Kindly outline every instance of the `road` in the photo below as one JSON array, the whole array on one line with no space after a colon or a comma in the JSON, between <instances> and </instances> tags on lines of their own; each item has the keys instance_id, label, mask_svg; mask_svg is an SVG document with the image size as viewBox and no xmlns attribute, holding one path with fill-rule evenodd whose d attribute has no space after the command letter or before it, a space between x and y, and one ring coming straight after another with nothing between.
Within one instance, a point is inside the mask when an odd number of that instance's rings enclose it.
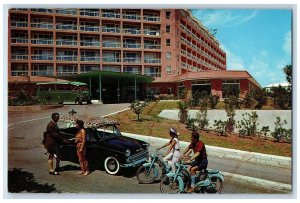
<instances>
[{"instance_id":1,"label":"road","mask_svg":"<svg viewBox=\"0 0 300 203\"><path fill-rule=\"evenodd\" d=\"M92 193L96 194L119 193L124 194L131 193L142 194L147 193L156 194L160 194L158 183L150 184L139 184L135 175L135 170L126 171L122 174L118 176L108 175L104 170L94 170L90 175L85 177L76 175L79 169L79 165L68 162L62 162L63 172L58 176L50 176L48 173L47 156L41 143L42 137L42 133L50 119L51 113L55 111L65 116L72 108L80 114L86 114L100 116L106 115L112 112L119 111L123 109L128 108L129 104L119 104L117 105L84 105L80 106L74 105L66 105L62 108L53 110L47 110L42 112L30 113L9 113L8 118L8 143L7 147L8 165L7 164L10 192L34 193L38 192L47 193L62 193L66 194L71 193ZM288 192L282 191L260 187L231 179L225 179L223 194L284 194ZM215 168L221 168L222 164L224 167L224 161L215 159L212 162Z\"/></svg>"}]
</instances>

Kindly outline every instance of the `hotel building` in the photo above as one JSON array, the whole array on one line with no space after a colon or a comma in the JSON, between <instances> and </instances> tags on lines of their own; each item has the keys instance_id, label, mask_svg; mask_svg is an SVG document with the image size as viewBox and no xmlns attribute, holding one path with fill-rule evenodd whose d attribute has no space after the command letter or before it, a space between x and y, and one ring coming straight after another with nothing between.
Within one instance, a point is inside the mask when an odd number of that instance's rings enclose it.
<instances>
[{"instance_id":1,"label":"hotel building","mask_svg":"<svg viewBox=\"0 0 300 203\"><path fill-rule=\"evenodd\" d=\"M91 72L101 72L105 71L142 75L154 77L153 83L139 84L138 91L138 98L144 98L162 94L170 94L177 96L181 88L191 92L203 90L225 97L222 90L226 85L233 85L239 88L241 97L252 88L259 88L260 86L247 71L226 71L226 54L220 47L218 40L196 19L192 15L190 11L181 9L86 9L70 8L66 9L32 8L17 8L9 10L8 37L8 76L9 88L14 88L14 84L33 85L37 82L57 81L55 77L59 78ZM113 84L107 83L107 87L103 86L104 89L115 88ZM121 87L125 88L131 89L132 85L125 84Z\"/></svg>"}]
</instances>

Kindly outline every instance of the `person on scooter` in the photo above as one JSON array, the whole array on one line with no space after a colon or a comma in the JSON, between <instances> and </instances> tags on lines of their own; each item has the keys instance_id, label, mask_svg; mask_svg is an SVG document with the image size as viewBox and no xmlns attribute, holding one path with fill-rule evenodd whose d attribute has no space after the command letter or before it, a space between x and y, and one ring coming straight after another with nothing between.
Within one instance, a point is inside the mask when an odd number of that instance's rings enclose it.
<instances>
[{"instance_id":1,"label":"person on scooter","mask_svg":"<svg viewBox=\"0 0 300 203\"><path fill-rule=\"evenodd\" d=\"M156 149L159 150L165 147L169 146L169 147L165 155L163 160L169 163L167 164L173 167L172 168L175 172L175 163L179 161L180 155L180 149L178 137L179 135L176 130L175 128L171 128L170 130L169 128L169 135L171 136L171 140L169 142L162 146Z\"/></svg>"},{"instance_id":2,"label":"person on scooter","mask_svg":"<svg viewBox=\"0 0 300 203\"><path fill-rule=\"evenodd\" d=\"M196 175L196 171L200 170L200 171L207 168L208 162L206 150L205 145L199 138L200 136L198 132L194 131L191 135L191 142L189 146L187 147L183 153L182 157L186 157L187 154L190 154L191 150L195 153L194 154L191 158L187 159L189 160L186 162L191 164L188 169L190 171L191 177L191 186L188 192L193 192L195 185Z\"/></svg>"}]
</instances>

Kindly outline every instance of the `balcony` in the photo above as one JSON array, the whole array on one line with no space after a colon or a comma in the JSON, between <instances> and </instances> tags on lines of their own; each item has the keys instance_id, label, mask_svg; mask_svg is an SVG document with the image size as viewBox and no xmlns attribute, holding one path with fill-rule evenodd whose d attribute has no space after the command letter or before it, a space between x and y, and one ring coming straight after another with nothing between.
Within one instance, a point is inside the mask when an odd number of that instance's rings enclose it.
<instances>
[{"instance_id":1,"label":"balcony","mask_svg":"<svg viewBox=\"0 0 300 203\"><path fill-rule=\"evenodd\" d=\"M161 49L161 45L149 44L144 44L144 49Z\"/></svg>"},{"instance_id":2,"label":"balcony","mask_svg":"<svg viewBox=\"0 0 300 203\"><path fill-rule=\"evenodd\" d=\"M63 76L66 75L73 75L78 73L74 71L57 71L57 75Z\"/></svg>"},{"instance_id":3,"label":"balcony","mask_svg":"<svg viewBox=\"0 0 300 203\"><path fill-rule=\"evenodd\" d=\"M99 66L84 65L81 65L80 70L81 73L85 73L93 71L99 71L100 67L99 69Z\"/></svg>"},{"instance_id":4,"label":"balcony","mask_svg":"<svg viewBox=\"0 0 300 203\"><path fill-rule=\"evenodd\" d=\"M67 30L72 31L73 29L73 31L78 29L76 24L65 24L59 23L57 24L56 25L56 29L59 30Z\"/></svg>"},{"instance_id":5,"label":"balcony","mask_svg":"<svg viewBox=\"0 0 300 203\"><path fill-rule=\"evenodd\" d=\"M11 22L11 26L12 28L19 27L28 27L28 23L29 22L25 21L12 20Z\"/></svg>"},{"instance_id":6,"label":"balcony","mask_svg":"<svg viewBox=\"0 0 300 203\"><path fill-rule=\"evenodd\" d=\"M11 60L17 61L22 60L28 60L28 55L26 54L23 55L19 54L12 54L11 56Z\"/></svg>"},{"instance_id":7,"label":"balcony","mask_svg":"<svg viewBox=\"0 0 300 203\"><path fill-rule=\"evenodd\" d=\"M121 48L121 42L109 41L103 41L102 43L102 47L119 48Z\"/></svg>"},{"instance_id":8,"label":"balcony","mask_svg":"<svg viewBox=\"0 0 300 203\"><path fill-rule=\"evenodd\" d=\"M80 9L80 16L96 17L98 17L100 16L99 10L92 10L86 9L88 10L82 9Z\"/></svg>"},{"instance_id":9,"label":"balcony","mask_svg":"<svg viewBox=\"0 0 300 203\"><path fill-rule=\"evenodd\" d=\"M161 59L151 58L145 58L144 61L144 63L161 63Z\"/></svg>"},{"instance_id":10,"label":"balcony","mask_svg":"<svg viewBox=\"0 0 300 203\"><path fill-rule=\"evenodd\" d=\"M75 9L56 9L56 13L66 15L77 15L77 10Z\"/></svg>"},{"instance_id":11,"label":"balcony","mask_svg":"<svg viewBox=\"0 0 300 203\"><path fill-rule=\"evenodd\" d=\"M108 56L103 56L102 59L103 62L117 62L117 63L121 62L121 58L113 57L108 57L110 56L106 57Z\"/></svg>"},{"instance_id":12,"label":"balcony","mask_svg":"<svg viewBox=\"0 0 300 203\"><path fill-rule=\"evenodd\" d=\"M141 44L139 43L124 43L123 46L123 48L140 49L141 48Z\"/></svg>"},{"instance_id":13,"label":"balcony","mask_svg":"<svg viewBox=\"0 0 300 203\"><path fill-rule=\"evenodd\" d=\"M37 8L39 9L31 9L31 12L45 13L53 13L53 9Z\"/></svg>"},{"instance_id":14,"label":"balcony","mask_svg":"<svg viewBox=\"0 0 300 203\"><path fill-rule=\"evenodd\" d=\"M141 18L141 16L140 15L128 14L123 14L123 19L134 20L140 20Z\"/></svg>"},{"instance_id":15,"label":"balcony","mask_svg":"<svg viewBox=\"0 0 300 203\"><path fill-rule=\"evenodd\" d=\"M53 54L40 54L36 55L31 55L31 60L40 61L53 61Z\"/></svg>"},{"instance_id":16,"label":"balcony","mask_svg":"<svg viewBox=\"0 0 300 203\"><path fill-rule=\"evenodd\" d=\"M31 75L34 76L44 76L48 75L52 76L53 74L53 70L49 70L37 71L33 71L35 70L31 71Z\"/></svg>"},{"instance_id":17,"label":"balcony","mask_svg":"<svg viewBox=\"0 0 300 203\"><path fill-rule=\"evenodd\" d=\"M158 36L160 36L160 30L144 30L144 35Z\"/></svg>"},{"instance_id":18,"label":"balcony","mask_svg":"<svg viewBox=\"0 0 300 203\"><path fill-rule=\"evenodd\" d=\"M123 31L124 34L141 34L141 30L134 28L124 28Z\"/></svg>"},{"instance_id":19,"label":"balcony","mask_svg":"<svg viewBox=\"0 0 300 203\"><path fill-rule=\"evenodd\" d=\"M81 41L80 44L80 46L89 46L96 47L100 47L100 45L101 45L99 41Z\"/></svg>"},{"instance_id":20,"label":"balcony","mask_svg":"<svg viewBox=\"0 0 300 203\"><path fill-rule=\"evenodd\" d=\"M120 33L120 28L112 27L102 27L102 32L111 33Z\"/></svg>"},{"instance_id":21,"label":"balcony","mask_svg":"<svg viewBox=\"0 0 300 203\"><path fill-rule=\"evenodd\" d=\"M31 22L31 26L32 28L45 29L49 29L49 30L53 29L53 23L45 22L33 22L32 24Z\"/></svg>"},{"instance_id":22,"label":"balcony","mask_svg":"<svg viewBox=\"0 0 300 203\"><path fill-rule=\"evenodd\" d=\"M141 69L136 67L124 67L124 71L125 73L136 74L141 74Z\"/></svg>"},{"instance_id":23,"label":"balcony","mask_svg":"<svg viewBox=\"0 0 300 203\"><path fill-rule=\"evenodd\" d=\"M83 62L100 62L100 56L81 56L80 61Z\"/></svg>"},{"instance_id":24,"label":"balcony","mask_svg":"<svg viewBox=\"0 0 300 203\"><path fill-rule=\"evenodd\" d=\"M58 39L56 41L56 45L59 46L77 46L77 41L73 40Z\"/></svg>"},{"instance_id":25,"label":"balcony","mask_svg":"<svg viewBox=\"0 0 300 203\"><path fill-rule=\"evenodd\" d=\"M11 72L11 76L28 76L28 72L29 74L28 70L12 70Z\"/></svg>"},{"instance_id":26,"label":"balcony","mask_svg":"<svg viewBox=\"0 0 300 203\"><path fill-rule=\"evenodd\" d=\"M88 26L84 25L86 26L81 25L80 28L81 31L94 32L100 32L100 27L98 26Z\"/></svg>"},{"instance_id":27,"label":"balcony","mask_svg":"<svg viewBox=\"0 0 300 203\"><path fill-rule=\"evenodd\" d=\"M77 61L77 56L71 55L58 55L60 56L56 56L56 60L59 61L69 61L74 62L72 61Z\"/></svg>"},{"instance_id":28,"label":"balcony","mask_svg":"<svg viewBox=\"0 0 300 203\"><path fill-rule=\"evenodd\" d=\"M28 11L28 9L26 8L14 8L10 10L17 11Z\"/></svg>"},{"instance_id":29,"label":"balcony","mask_svg":"<svg viewBox=\"0 0 300 203\"><path fill-rule=\"evenodd\" d=\"M26 38L11 38L11 43L14 44L20 44L18 43L23 44L27 44L28 43L28 39Z\"/></svg>"},{"instance_id":30,"label":"balcony","mask_svg":"<svg viewBox=\"0 0 300 203\"><path fill-rule=\"evenodd\" d=\"M117 18L115 19L121 18L121 15L118 13L107 12L103 12L102 14L102 18Z\"/></svg>"},{"instance_id":31,"label":"balcony","mask_svg":"<svg viewBox=\"0 0 300 203\"><path fill-rule=\"evenodd\" d=\"M146 77L147 76L154 77L161 77L161 73L159 72L145 72Z\"/></svg>"},{"instance_id":32,"label":"balcony","mask_svg":"<svg viewBox=\"0 0 300 203\"><path fill-rule=\"evenodd\" d=\"M38 44L49 45L53 45L53 39L31 39L31 44Z\"/></svg>"},{"instance_id":33,"label":"balcony","mask_svg":"<svg viewBox=\"0 0 300 203\"><path fill-rule=\"evenodd\" d=\"M140 63L141 62L141 58L139 57L125 57L124 59L123 57L123 62L128 63Z\"/></svg>"},{"instance_id":34,"label":"balcony","mask_svg":"<svg viewBox=\"0 0 300 203\"><path fill-rule=\"evenodd\" d=\"M145 16L144 14L144 19L145 21L158 22L160 21L160 17L158 16Z\"/></svg>"}]
</instances>

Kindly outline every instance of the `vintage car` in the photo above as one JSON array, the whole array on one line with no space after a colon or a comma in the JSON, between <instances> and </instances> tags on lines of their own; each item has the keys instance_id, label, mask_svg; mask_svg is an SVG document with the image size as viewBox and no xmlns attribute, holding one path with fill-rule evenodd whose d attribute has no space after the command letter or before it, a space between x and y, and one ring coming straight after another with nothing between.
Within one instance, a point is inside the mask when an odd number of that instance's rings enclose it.
<instances>
[{"instance_id":1,"label":"vintage car","mask_svg":"<svg viewBox=\"0 0 300 203\"><path fill-rule=\"evenodd\" d=\"M70 143L61 145L62 161L68 161L76 163L79 163L76 151L75 135L77 131L75 124L76 119L84 120L85 124L87 149L87 160L91 166L99 167L104 167L106 172L113 175L119 173L122 168L137 167L146 161L148 157L148 152L149 144L139 140L123 136L117 126L118 122L89 117L88 119L80 117L69 119L63 116L61 119L66 125L62 128L60 127L61 134L66 138L70 140Z\"/></svg>"}]
</instances>

